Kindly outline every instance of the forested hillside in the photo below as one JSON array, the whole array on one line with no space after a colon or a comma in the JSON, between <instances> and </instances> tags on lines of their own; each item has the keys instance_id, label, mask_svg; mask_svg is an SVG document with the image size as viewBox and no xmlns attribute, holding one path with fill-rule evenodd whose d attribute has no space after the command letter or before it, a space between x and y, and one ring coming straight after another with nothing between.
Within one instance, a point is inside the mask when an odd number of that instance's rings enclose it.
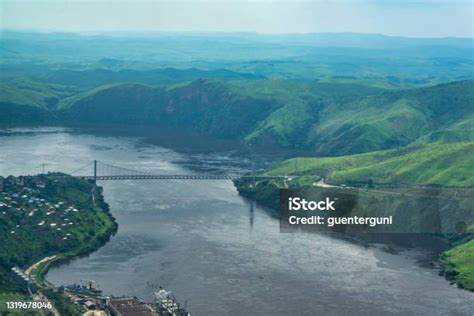
<instances>
[{"instance_id":1,"label":"forested hillside","mask_svg":"<svg viewBox=\"0 0 474 316\"><path fill-rule=\"evenodd\" d=\"M283 80L206 80L200 79L189 83L153 86L136 83L108 84L91 89L82 89L54 84L47 84L24 80L14 80L4 84L0 96L1 115L0 120L3 124L28 123L44 123L70 125L118 125L162 127L210 135L219 138L237 140L263 147L295 149L301 149L318 156L337 156L402 147L413 143L452 142L474 140L474 81L461 81L424 88L392 91L360 84L340 83L300 83Z\"/></svg>"}]
</instances>

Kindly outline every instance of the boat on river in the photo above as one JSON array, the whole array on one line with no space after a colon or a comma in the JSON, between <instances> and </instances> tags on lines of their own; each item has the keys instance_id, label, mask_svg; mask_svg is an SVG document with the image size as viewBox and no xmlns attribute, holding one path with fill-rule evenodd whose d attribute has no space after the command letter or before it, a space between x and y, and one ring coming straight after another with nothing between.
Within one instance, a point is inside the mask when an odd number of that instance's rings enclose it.
<instances>
[{"instance_id":1,"label":"boat on river","mask_svg":"<svg viewBox=\"0 0 474 316\"><path fill-rule=\"evenodd\" d=\"M191 314L186 311L186 305L183 309L180 305L172 293L172 292L168 291L161 287L160 287L159 291L154 293L155 298L154 303L156 310L163 316L190 316Z\"/></svg>"}]
</instances>

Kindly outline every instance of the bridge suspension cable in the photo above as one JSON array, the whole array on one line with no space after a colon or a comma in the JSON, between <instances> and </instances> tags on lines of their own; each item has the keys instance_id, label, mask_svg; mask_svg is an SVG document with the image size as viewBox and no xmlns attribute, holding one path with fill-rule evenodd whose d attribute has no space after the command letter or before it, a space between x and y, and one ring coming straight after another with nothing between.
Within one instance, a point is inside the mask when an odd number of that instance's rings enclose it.
<instances>
[{"instance_id":1,"label":"bridge suspension cable","mask_svg":"<svg viewBox=\"0 0 474 316\"><path fill-rule=\"evenodd\" d=\"M123 167L116 166L106 163L100 161L96 161L96 166L95 175L98 176L130 176L147 175L152 176L153 174L149 172L145 171L140 171L127 168Z\"/></svg>"},{"instance_id":2,"label":"bridge suspension cable","mask_svg":"<svg viewBox=\"0 0 474 316\"><path fill-rule=\"evenodd\" d=\"M87 164L80 167L68 173L68 174L72 175L76 174L80 171L84 170L85 168L90 167L93 163L94 162L91 162L87 163Z\"/></svg>"}]
</instances>

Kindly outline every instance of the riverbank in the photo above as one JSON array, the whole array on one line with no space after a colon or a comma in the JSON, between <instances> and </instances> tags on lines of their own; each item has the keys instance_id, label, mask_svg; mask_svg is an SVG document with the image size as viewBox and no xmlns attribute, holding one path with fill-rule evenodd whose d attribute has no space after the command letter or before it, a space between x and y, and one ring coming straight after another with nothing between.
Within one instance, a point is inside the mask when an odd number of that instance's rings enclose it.
<instances>
[{"instance_id":1,"label":"riverbank","mask_svg":"<svg viewBox=\"0 0 474 316\"><path fill-rule=\"evenodd\" d=\"M342 186L322 186L310 179L300 178L296 180L274 181L260 181L254 186L247 181L240 180L235 182L237 189L242 196L255 200L259 204L269 209L275 217L279 217L280 189L287 188L310 191L313 195L318 197L329 196L335 197L341 201L349 196L355 203L344 216L393 216L394 224L381 229L358 225L347 225L330 229L326 227L310 227L317 231L343 233L368 242L392 243L406 247L426 247L425 237L430 237L435 245L430 245L439 256L438 263L442 268L440 274L455 283L461 288L474 291L474 241L469 230L463 230L461 234L457 234L459 223L469 222L469 211L472 207L473 200L466 194L462 195L462 190L445 188L432 189L410 188L371 189ZM416 241L422 239L421 244Z\"/></svg>"},{"instance_id":2,"label":"riverbank","mask_svg":"<svg viewBox=\"0 0 474 316\"><path fill-rule=\"evenodd\" d=\"M26 285L12 275L10 269L15 266L26 269L25 273L31 277L37 285L39 292L47 296L62 315L72 312L78 312L78 307L70 303L53 285L46 281L44 277L51 266L92 252L104 245L117 230L117 224L103 198L101 189L91 182L66 176L56 178L54 174L45 175L1 178L0 207L1 234L5 240L0 247L1 256L0 261L0 292L9 293L26 293Z\"/></svg>"},{"instance_id":3,"label":"riverbank","mask_svg":"<svg viewBox=\"0 0 474 316\"><path fill-rule=\"evenodd\" d=\"M451 280L456 283L460 287L474 292L474 239L456 246L442 254L441 259L443 266L443 273L447 279Z\"/></svg>"}]
</instances>

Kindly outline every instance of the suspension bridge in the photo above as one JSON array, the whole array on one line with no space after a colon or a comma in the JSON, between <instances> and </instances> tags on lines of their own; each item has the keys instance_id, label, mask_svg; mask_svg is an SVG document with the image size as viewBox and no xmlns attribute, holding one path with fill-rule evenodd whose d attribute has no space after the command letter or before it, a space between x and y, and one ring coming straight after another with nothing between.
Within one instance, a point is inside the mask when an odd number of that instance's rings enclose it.
<instances>
[{"instance_id":1,"label":"suspension bridge","mask_svg":"<svg viewBox=\"0 0 474 316\"><path fill-rule=\"evenodd\" d=\"M266 176L251 174L235 175L237 174L157 174L116 166L95 160L69 173L72 176L83 179L96 181L113 180L184 180L227 180L248 179L254 182L258 180L282 180L289 179L289 176ZM87 174L90 170L91 172Z\"/></svg>"}]
</instances>

